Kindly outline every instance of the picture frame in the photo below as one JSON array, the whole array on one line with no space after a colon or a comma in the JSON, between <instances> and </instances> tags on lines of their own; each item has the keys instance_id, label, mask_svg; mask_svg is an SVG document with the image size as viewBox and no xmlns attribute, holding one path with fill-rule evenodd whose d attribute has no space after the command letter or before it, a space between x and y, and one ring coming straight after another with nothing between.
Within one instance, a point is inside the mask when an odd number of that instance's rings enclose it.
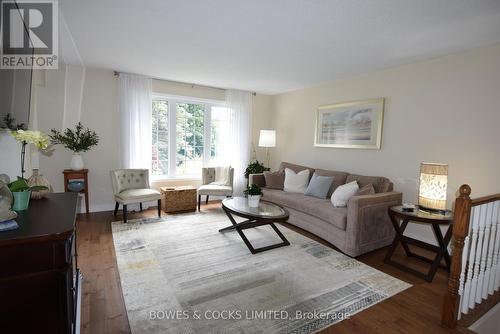
<instances>
[{"instance_id":1,"label":"picture frame","mask_svg":"<svg viewBox=\"0 0 500 334\"><path fill-rule=\"evenodd\" d=\"M344 148L371 149L380 149L381 145L385 98L371 99L319 106L316 112L316 120L314 146L319 147Z\"/></svg>"}]
</instances>

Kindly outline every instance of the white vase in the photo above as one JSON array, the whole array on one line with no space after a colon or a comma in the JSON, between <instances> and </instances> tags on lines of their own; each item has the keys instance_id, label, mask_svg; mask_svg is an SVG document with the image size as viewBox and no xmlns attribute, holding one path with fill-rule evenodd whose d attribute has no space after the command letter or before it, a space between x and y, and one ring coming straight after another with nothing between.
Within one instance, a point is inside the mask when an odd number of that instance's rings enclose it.
<instances>
[{"instance_id":1,"label":"white vase","mask_svg":"<svg viewBox=\"0 0 500 334\"><path fill-rule=\"evenodd\" d=\"M261 195L248 195L248 206L254 208L258 207L259 206L259 202L261 197Z\"/></svg>"},{"instance_id":2,"label":"white vase","mask_svg":"<svg viewBox=\"0 0 500 334\"><path fill-rule=\"evenodd\" d=\"M81 154L75 153L72 156L72 158L70 164L71 169L76 171L83 170L84 168L84 162L82 157Z\"/></svg>"}]
</instances>

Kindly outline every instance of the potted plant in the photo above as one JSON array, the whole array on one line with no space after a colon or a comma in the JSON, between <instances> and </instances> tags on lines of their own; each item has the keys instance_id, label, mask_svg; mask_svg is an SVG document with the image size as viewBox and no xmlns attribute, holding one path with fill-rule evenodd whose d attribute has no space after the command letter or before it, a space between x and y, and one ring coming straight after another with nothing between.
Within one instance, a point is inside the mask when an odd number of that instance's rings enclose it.
<instances>
[{"instance_id":1,"label":"potted plant","mask_svg":"<svg viewBox=\"0 0 500 334\"><path fill-rule=\"evenodd\" d=\"M248 179L250 174L259 174L265 172L263 171L268 171L271 169L269 168L264 166L264 164L259 162L257 159L255 162L251 162L247 167L245 171L245 178L247 178Z\"/></svg>"},{"instance_id":2,"label":"potted plant","mask_svg":"<svg viewBox=\"0 0 500 334\"><path fill-rule=\"evenodd\" d=\"M31 191L38 191L48 189L47 187L41 186L36 186L30 187L27 180L24 178L25 168L25 162L26 146L31 143L41 150L45 150L49 145L49 137L39 131L35 131L19 129L11 132L12 136L19 142L21 143L21 176L15 181L9 184L9 188L13 195L14 200L13 207L14 210L19 211L25 210L28 208Z\"/></svg>"},{"instance_id":3,"label":"potted plant","mask_svg":"<svg viewBox=\"0 0 500 334\"><path fill-rule=\"evenodd\" d=\"M72 170L81 170L85 167L81 153L89 150L98 144L99 140L99 136L88 128L84 128L80 122L76 125L74 130L68 128L62 133L54 129L51 130L50 138L52 144L60 144L73 152L73 154L70 165Z\"/></svg>"},{"instance_id":4,"label":"potted plant","mask_svg":"<svg viewBox=\"0 0 500 334\"><path fill-rule=\"evenodd\" d=\"M253 184L249 186L248 185L244 192L246 196L247 194L248 200L248 206L250 207L254 207L254 208L259 206L259 202L262 195L263 194L261 188L257 184Z\"/></svg>"}]
</instances>

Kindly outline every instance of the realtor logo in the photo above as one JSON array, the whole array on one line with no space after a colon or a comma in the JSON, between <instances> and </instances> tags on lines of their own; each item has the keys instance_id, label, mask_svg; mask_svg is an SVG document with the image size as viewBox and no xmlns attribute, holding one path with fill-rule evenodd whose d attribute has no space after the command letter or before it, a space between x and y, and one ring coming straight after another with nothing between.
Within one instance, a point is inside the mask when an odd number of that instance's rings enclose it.
<instances>
[{"instance_id":1,"label":"realtor logo","mask_svg":"<svg viewBox=\"0 0 500 334\"><path fill-rule=\"evenodd\" d=\"M58 5L57 1L3 1L1 8L1 32L0 69L29 69L33 68L40 69L57 69L58 65Z\"/></svg>"}]
</instances>

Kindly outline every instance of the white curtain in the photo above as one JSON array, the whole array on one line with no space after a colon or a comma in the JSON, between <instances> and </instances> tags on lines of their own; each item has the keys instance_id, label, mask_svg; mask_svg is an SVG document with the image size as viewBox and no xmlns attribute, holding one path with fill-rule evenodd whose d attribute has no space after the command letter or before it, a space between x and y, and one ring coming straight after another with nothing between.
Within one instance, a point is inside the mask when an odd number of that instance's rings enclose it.
<instances>
[{"instance_id":1,"label":"white curtain","mask_svg":"<svg viewBox=\"0 0 500 334\"><path fill-rule=\"evenodd\" d=\"M152 138L151 134L152 128L152 80L149 78L124 73L120 73L119 80L119 109L121 121L121 133L120 142L121 164L123 168L144 168L151 169L152 155Z\"/></svg>"},{"instance_id":2,"label":"white curtain","mask_svg":"<svg viewBox=\"0 0 500 334\"><path fill-rule=\"evenodd\" d=\"M225 143L224 148L228 162L234 169L234 195L239 196L243 195L243 190L246 188L247 182L244 176L244 172L249 162L250 156L250 142L252 103L252 96L250 92L234 90L227 90L225 96L226 107L230 110L229 129L229 141Z\"/></svg>"}]
</instances>

